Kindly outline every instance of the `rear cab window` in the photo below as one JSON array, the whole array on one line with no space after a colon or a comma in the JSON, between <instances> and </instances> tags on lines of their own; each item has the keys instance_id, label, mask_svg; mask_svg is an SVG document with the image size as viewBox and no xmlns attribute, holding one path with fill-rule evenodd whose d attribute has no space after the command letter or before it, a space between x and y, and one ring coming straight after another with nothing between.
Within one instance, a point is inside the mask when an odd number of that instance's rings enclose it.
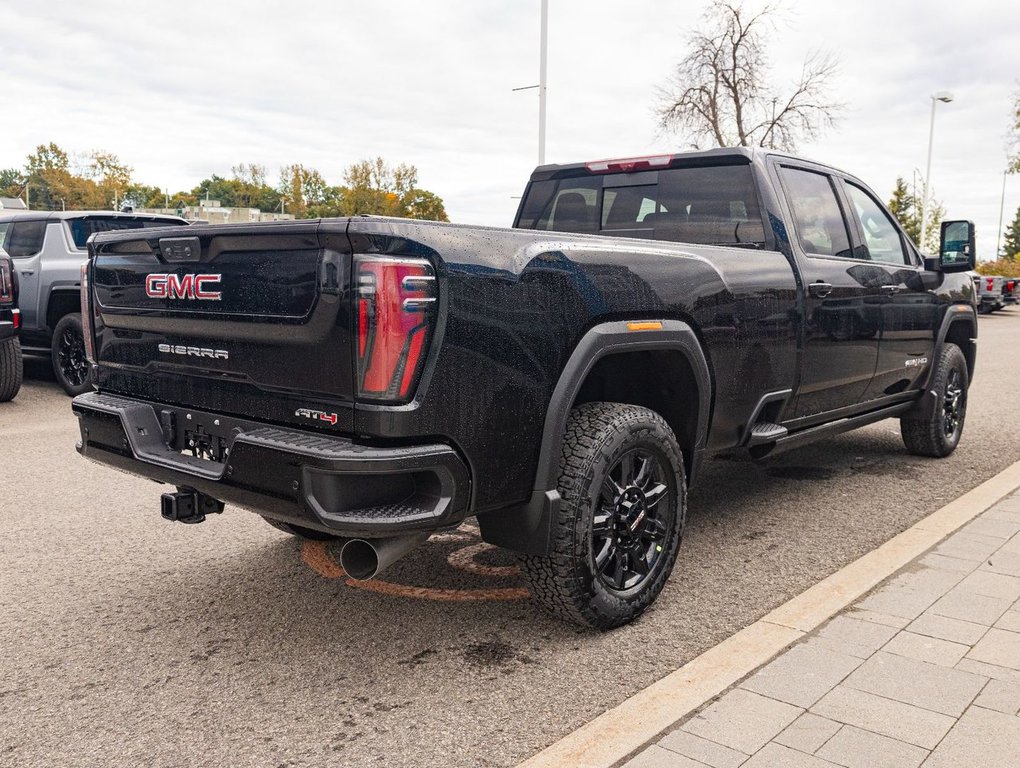
<instances>
[{"instance_id":1,"label":"rear cab window","mask_svg":"<svg viewBox=\"0 0 1020 768\"><path fill-rule=\"evenodd\" d=\"M749 164L680 167L632 173L587 174L532 182L528 186L517 223L518 228L634 237L689 243L762 248L766 246L766 234L752 169Z\"/></svg>"}]
</instances>

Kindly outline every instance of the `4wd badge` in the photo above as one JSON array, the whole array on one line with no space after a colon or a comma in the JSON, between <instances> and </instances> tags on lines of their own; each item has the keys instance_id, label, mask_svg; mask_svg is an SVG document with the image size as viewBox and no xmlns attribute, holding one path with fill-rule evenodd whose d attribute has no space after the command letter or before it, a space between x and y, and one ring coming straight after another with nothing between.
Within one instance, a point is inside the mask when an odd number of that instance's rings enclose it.
<instances>
[{"instance_id":1,"label":"4wd badge","mask_svg":"<svg viewBox=\"0 0 1020 768\"><path fill-rule=\"evenodd\" d=\"M319 420L327 422L335 426L339 416L335 413L329 413L317 410L301 408L295 412L295 416L306 418L312 420Z\"/></svg>"}]
</instances>

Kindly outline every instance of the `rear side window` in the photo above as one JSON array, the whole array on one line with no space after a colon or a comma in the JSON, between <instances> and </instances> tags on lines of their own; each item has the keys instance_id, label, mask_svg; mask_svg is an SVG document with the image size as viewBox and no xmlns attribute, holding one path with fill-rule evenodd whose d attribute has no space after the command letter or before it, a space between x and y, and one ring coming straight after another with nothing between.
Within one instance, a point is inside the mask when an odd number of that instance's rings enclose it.
<instances>
[{"instance_id":1,"label":"rear side window","mask_svg":"<svg viewBox=\"0 0 1020 768\"><path fill-rule=\"evenodd\" d=\"M765 230L750 165L735 165L700 168L675 168L652 173L599 175L534 182L529 186L517 225L519 228L614 235L703 244L765 246Z\"/></svg>"},{"instance_id":2,"label":"rear side window","mask_svg":"<svg viewBox=\"0 0 1020 768\"><path fill-rule=\"evenodd\" d=\"M162 221L158 220L134 219L124 217L102 216L91 216L67 220L74 245L79 249L84 249L89 236L93 233L134 229L183 225L183 222L168 220Z\"/></svg>"},{"instance_id":3,"label":"rear side window","mask_svg":"<svg viewBox=\"0 0 1020 768\"><path fill-rule=\"evenodd\" d=\"M14 221L9 224L6 238L5 249L11 257L15 258L32 256L39 253L42 249L46 226L46 221L41 220L33 221Z\"/></svg>"},{"instance_id":4,"label":"rear side window","mask_svg":"<svg viewBox=\"0 0 1020 768\"><path fill-rule=\"evenodd\" d=\"M781 172L794 220L800 245L804 253L847 258L852 257L852 253L845 221L830 177L820 173L784 167Z\"/></svg>"}]
</instances>

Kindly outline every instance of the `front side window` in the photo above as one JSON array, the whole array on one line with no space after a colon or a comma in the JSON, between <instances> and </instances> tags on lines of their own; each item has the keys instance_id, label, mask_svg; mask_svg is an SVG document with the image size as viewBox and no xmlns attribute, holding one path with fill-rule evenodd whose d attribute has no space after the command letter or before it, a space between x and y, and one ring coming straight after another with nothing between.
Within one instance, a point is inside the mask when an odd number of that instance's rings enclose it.
<instances>
[{"instance_id":1,"label":"front side window","mask_svg":"<svg viewBox=\"0 0 1020 768\"><path fill-rule=\"evenodd\" d=\"M909 264L899 232L889 216L882 207L865 191L851 182L847 182L846 186L855 214L860 222L869 258L874 261L899 265Z\"/></svg>"},{"instance_id":2,"label":"front side window","mask_svg":"<svg viewBox=\"0 0 1020 768\"><path fill-rule=\"evenodd\" d=\"M14 258L33 256L42 250L46 226L46 221L42 220L34 221L15 221L10 223L8 229L5 248L10 256Z\"/></svg>"},{"instance_id":3,"label":"front side window","mask_svg":"<svg viewBox=\"0 0 1020 768\"><path fill-rule=\"evenodd\" d=\"M847 258L852 256L846 224L830 177L820 173L786 167L782 167L781 173L794 220L798 239L802 250L808 254Z\"/></svg>"}]
</instances>

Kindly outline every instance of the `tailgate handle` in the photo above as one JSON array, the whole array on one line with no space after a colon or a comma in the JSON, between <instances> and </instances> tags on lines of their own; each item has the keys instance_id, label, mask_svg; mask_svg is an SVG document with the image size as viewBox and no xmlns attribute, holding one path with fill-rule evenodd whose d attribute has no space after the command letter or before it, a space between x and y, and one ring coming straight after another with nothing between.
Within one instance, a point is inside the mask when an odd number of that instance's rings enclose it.
<instances>
[{"instance_id":1,"label":"tailgate handle","mask_svg":"<svg viewBox=\"0 0 1020 768\"><path fill-rule=\"evenodd\" d=\"M166 261L176 263L196 262L200 260L201 254L201 244L198 237L178 237L176 238L162 238L158 241L161 254Z\"/></svg>"}]
</instances>

